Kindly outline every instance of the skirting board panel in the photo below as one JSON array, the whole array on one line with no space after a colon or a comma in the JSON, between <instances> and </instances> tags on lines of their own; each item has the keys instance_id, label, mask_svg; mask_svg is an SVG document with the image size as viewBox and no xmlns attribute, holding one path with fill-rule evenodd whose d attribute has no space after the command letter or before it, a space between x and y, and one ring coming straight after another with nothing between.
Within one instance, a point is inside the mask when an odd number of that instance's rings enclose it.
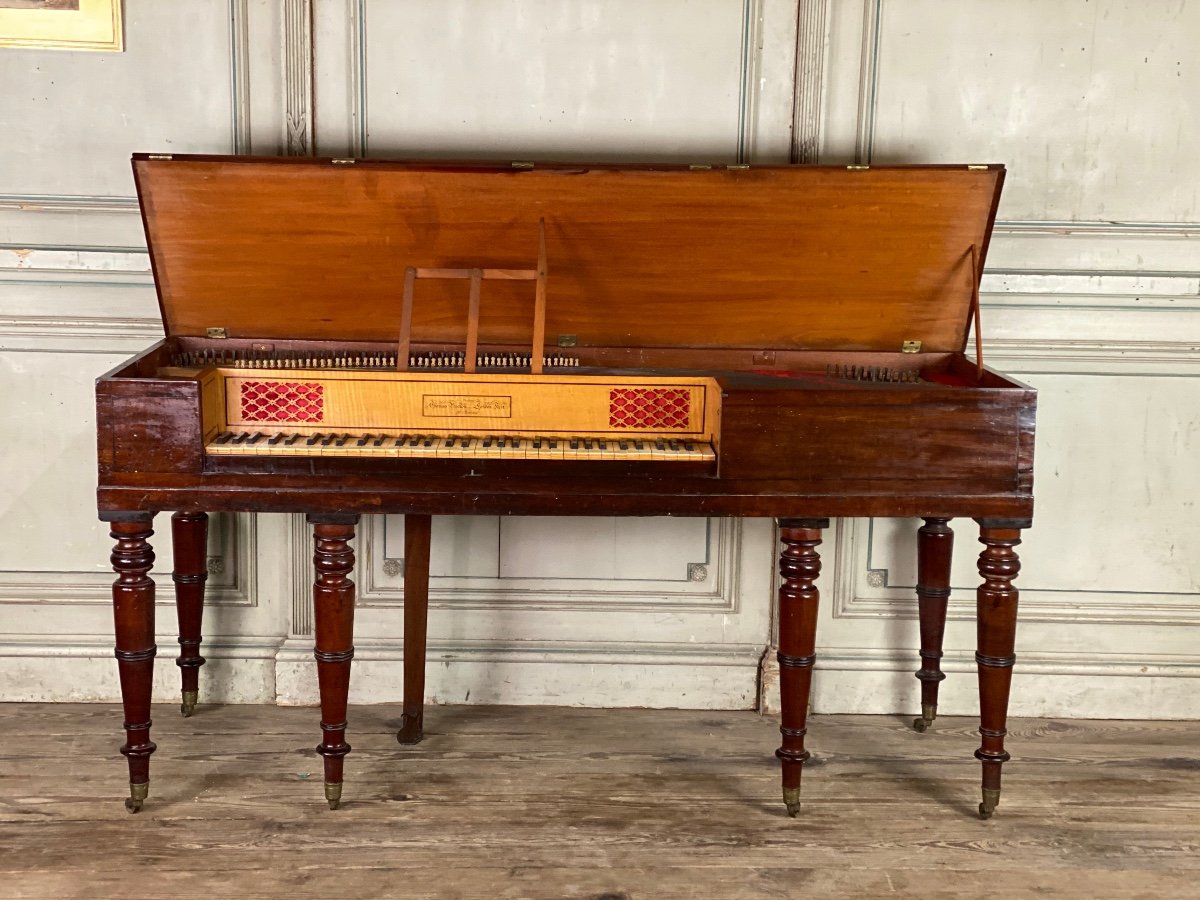
<instances>
[{"instance_id":1,"label":"skirting board panel","mask_svg":"<svg viewBox=\"0 0 1200 900\"><path fill-rule=\"evenodd\" d=\"M1010 716L1116 719L1200 719L1200 662L1193 657L1117 662L1096 657L1067 660L1051 655L1019 654L1014 671L1009 706ZM819 654L813 679L811 709L814 714L864 714L917 715L920 711L920 684L914 675L920 664L914 652L911 659L867 654L821 660ZM948 654L942 665L948 677L940 685L938 714L978 717L979 709L976 668L972 660L953 658ZM769 669L764 671L764 711L778 712L778 677Z\"/></svg>"},{"instance_id":2,"label":"skirting board panel","mask_svg":"<svg viewBox=\"0 0 1200 900\"><path fill-rule=\"evenodd\" d=\"M36 640L5 639L0 642L0 702L119 702L121 698L117 664L111 643L83 640L68 642L41 637ZM243 638L229 643L205 643L200 650L207 661L200 671L199 691L201 703L275 703L275 691L277 638L259 642ZM178 651L176 643L159 643L154 670L153 701L157 703L178 703L180 698L180 674L174 661Z\"/></svg>"},{"instance_id":3,"label":"skirting board panel","mask_svg":"<svg viewBox=\"0 0 1200 900\"><path fill-rule=\"evenodd\" d=\"M760 649L751 647L654 647L632 651L628 645L547 646L539 644L526 648L479 645L431 646L426 667L426 701L435 704L497 704L709 709L749 709L755 707ZM400 702L403 695L403 656L400 646L388 642L356 643L351 680L350 702ZM318 699L311 641L296 639L286 644L277 657L277 702L281 705L311 705Z\"/></svg>"}]
</instances>

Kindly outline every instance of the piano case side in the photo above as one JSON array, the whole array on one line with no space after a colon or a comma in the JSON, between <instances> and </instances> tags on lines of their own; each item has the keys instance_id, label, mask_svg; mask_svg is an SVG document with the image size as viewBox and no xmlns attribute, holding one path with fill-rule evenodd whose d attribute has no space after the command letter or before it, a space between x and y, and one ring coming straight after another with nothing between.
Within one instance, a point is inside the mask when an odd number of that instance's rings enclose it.
<instances>
[{"instance_id":1,"label":"piano case side","mask_svg":"<svg viewBox=\"0 0 1200 900\"><path fill-rule=\"evenodd\" d=\"M152 377L170 354L170 340L160 342L101 377L96 382L97 448L100 482L116 473L138 474L145 473L201 473L203 465L199 381L189 379Z\"/></svg>"},{"instance_id":2,"label":"piano case side","mask_svg":"<svg viewBox=\"0 0 1200 900\"><path fill-rule=\"evenodd\" d=\"M721 480L790 482L801 490L856 490L966 495L1003 494L1031 495L1033 418L1036 393L1028 390L996 389L899 388L893 391L752 389L729 388L723 402L720 471Z\"/></svg>"}]
</instances>

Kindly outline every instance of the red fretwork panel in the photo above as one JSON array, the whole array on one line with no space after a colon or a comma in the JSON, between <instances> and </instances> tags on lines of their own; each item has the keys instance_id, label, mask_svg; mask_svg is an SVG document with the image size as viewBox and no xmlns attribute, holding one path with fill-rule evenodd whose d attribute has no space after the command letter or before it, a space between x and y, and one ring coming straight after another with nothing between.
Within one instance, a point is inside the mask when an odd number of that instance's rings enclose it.
<instances>
[{"instance_id":1,"label":"red fretwork panel","mask_svg":"<svg viewBox=\"0 0 1200 900\"><path fill-rule=\"evenodd\" d=\"M242 418L246 421L263 422L322 422L324 415L323 385L319 383L247 381L242 384L240 396Z\"/></svg>"},{"instance_id":2,"label":"red fretwork panel","mask_svg":"<svg viewBox=\"0 0 1200 900\"><path fill-rule=\"evenodd\" d=\"M686 389L652 388L615 388L610 391L610 428L650 428L687 430L690 422L690 391Z\"/></svg>"}]
</instances>

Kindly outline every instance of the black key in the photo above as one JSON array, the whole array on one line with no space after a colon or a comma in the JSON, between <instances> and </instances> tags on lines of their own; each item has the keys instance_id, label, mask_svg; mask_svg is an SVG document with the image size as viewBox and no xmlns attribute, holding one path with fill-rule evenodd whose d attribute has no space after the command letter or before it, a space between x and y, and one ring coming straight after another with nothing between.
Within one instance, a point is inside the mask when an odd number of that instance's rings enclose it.
<instances>
[{"instance_id":1,"label":"black key","mask_svg":"<svg viewBox=\"0 0 1200 900\"><path fill-rule=\"evenodd\" d=\"M629 449L628 442L624 440L620 440L618 443L619 449L622 451L626 451Z\"/></svg>"},{"instance_id":2,"label":"black key","mask_svg":"<svg viewBox=\"0 0 1200 900\"><path fill-rule=\"evenodd\" d=\"M644 449L644 443L638 439L633 442L636 450L640 451Z\"/></svg>"},{"instance_id":3,"label":"black key","mask_svg":"<svg viewBox=\"0 0 1200 900\"><path fill-rule=\"evenodd\" d=\"M694 446L692 442L684 441L683 446L685 451L690 453L694 451Z\"/></svg>"},{"instance_id":4,"label":"black key","mask_svg":"<svg viewBox=\"0 0 1200 900\"><path fill-rule=\"evenodd\" d=\"M661 451L666 451L666 443L662 440L655 440L655 448Z\"/></svg>"},{"instance_id":5,"label":"black key","mask_svg":"<svg viewBox=\"0 0 1200 900\"><path fill-rule=\"evenodd\" d=\"M679 441L671 440L669 443L670 450L673 452L677 452L681 449Z\"/></svg>"},{"instance_id":6,"label":"black key","mask_svg":"<svg viewBox=\"0 0 1200 900\"><path fill-rule=\"evenodd\" d=\"M368 434L362 436L357 440L356 445L360 447L365 446L371 439L372 435Z\"/></svg>"},{"instance_id":7,"label":"black key","mask_svg":"<svg viewBox=\"0 0 1200 900\"><path fill-rule=\"evenodd\" d=\"M433 440L430 438L426 438L423 443L423 447L431 447L433 444Z\"/></svg>"},{"instance_id":8,"label":"black key","mask_svg":"<svg viewBox=\"0 0 1200 900\"><path fill-rule=\"evenodd\" d=\"M351 436L344 434L339 436L335 440L334 445L340 447L344 446Z\"/></svg>"},{"instance_id":9,"label":"black key","mask_svg":"<svg viewBox=\"0 0 1200 900\"><path fill-rule=\"evenodd\" d=\"M451 437L444 441L443 447L454 448L457 438Z\"/></svg>"},{"instance_id":10,"label":"black key","mask_svg":"<svg viewBox=\"0 0 1200 900\"><path fill-rule=\"evenodd\" d=\"M585 439L583 443L584 443L584 450L593 450L593 441L589 439Z\"/></svg>"},{"instance_id":11,"label":"black key","mask_svg":"<svg viewBox=\"0 0 1200 900\"><path fill-rule=\"evenodd\" d=\"M320 433L316 433L307 439L306 443L308 446L312 446L318 443L322 439L323 435Z\"/></svg>"},{"instance_id":12,"label":"black key","mask_svg":"<svg viewBox=\"0 0 1200 900\"><path fill-rule=\"evenodd\" d=\"M322 437L320 444L322 446L328 446L333 443L337 436L337 435L332 433Z\"/></svg>"},{"instance_id":13,"label":"black key","mask_svg":"<svg viewBox=\"0 0 1200 900\"><path fill-rule=\"evenodd\" d=\"M230 442L234 437L233 433L225 432L218 435L214 442L216 444L225 444Z\"/></svg>"},{"instance_id":14,"label":"black key","mask_svg":"<svg viewBox=\"0 0 1200 900\"><path fill-rule=\"evenodd\" d=\"M285 437L285 433L277 433L268 440L268 444L273 446L278 444L282 442Z\"/></svg>"},{"instance_id":15,"label":"black key","mask_svg":"<svg viewBox=\"0 0 1200 900\"><path fill-rule=\"evenodd\" d=\"M243 444L252 436L248 433L241 433L236 436L233 441L234 444Z\"/></svg>"},{"instance_id":16,"label":"black key","mask_svg":"<svg viewBox=\"0 0 1200 900\"><path fill-rule=\"evenodd\" d=\"M607 449L607 445L606 441L602 440L597 440L597 445L598 449L602 450L602 451Z\"/></svg>"},{"instance_id":17,"label":"black key","mask_svg":"<svg viewBox=\"0 0 1200 900\"><path fill-rule=\"evenodd\" d=\"M540 440L534 440L532 445L534 449L541 449L542 445L542 441Z\"/></svg>"},{"instance_id":18,"label":"black key","mask_svg":"<svg viewBox=\"0 0 1200 900\"><path fill-rule=\"evenodd\" d=\"M387 439L387 436L382 436L373 441L373 446L377 447L381 447Z\"/></svg>"},{"instance_id":19,"label":"black key","mask_svg":"<svg viewBox=\"0 0 1200 900\"><path fill-rule=\"evenodd\" d=\"M491 437L487 437L483 442L482 446L486 448L490 448L492 446L493 440Z\"/></svg>"},{"instance_id":20,"label":"black key","mask_svg":"<svg viewBox=\"0 0 1200 900\"><path fill-rule=\"evenodd\" d=\"M579 441L576 439L574 439L569 442L569 448L573 450L579 450Z\"/></svg>"},{"instance_id":21,"label":"black key","mask_svg":"<svg viewBox=\"0 0 1200 900\"><path fill-rule=\"evenodd\" d=\"M512 440L512 448L517 449L521 447L521 440L518 438Z\"/></svg>"},{"instance_id":22,"label":"black key","mask_svg":"<svg viewBox=\"0 0 1200 900\"><path fill-rule=\"evenodd\" d=\"M291 446L298 442L303 436L300 434L295 434L287 438L286 445Z\"/></svg>"},{"instance_id":23,"label":"black key","mask_svg":"<svg viewBox=\"0 0 1200 900\"><path fill-rule=\"evenodd\" d=\"M553 440L548 443L549 449L557 449L557 441Z\"/></svg>"}]
</instances>

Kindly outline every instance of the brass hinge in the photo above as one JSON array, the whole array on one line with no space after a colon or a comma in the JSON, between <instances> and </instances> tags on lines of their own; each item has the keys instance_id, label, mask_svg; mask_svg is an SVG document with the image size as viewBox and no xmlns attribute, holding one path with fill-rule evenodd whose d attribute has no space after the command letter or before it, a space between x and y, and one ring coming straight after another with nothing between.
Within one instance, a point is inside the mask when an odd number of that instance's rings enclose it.
<instances>
[{"instance_id":1,"label":"brass hinge","mask_svg":"<svg viewBox=\"0 0 1200 900\"><path fill-rule=\"evenodd\" d=\"M206 334L207 338L224 339L228 337L225 327L206 327Z\"/></svg>"},{"instance_id":2,"label":"brass hinge","mask_svg":"<svg viewBox=\"0 0 1200 900\"><path fill-rule=\"evenodd\" d=\"M849 171L865 171L870 169L870 165L856 164L846 165L846 169Z\"/></svg>"},{"instance_id":3,"label":"brass hinge","mask_svg":"<svg viewBox=\"0 0 1200 900\"><path fill-rule=\"evenodd\" d=\"M352 165L356 163L356 160L352 158L331 158L331 164L336 165Z\"/></svg>"},{"instance_id":4,"label":"brass hinge","mask_svg":"<svg viewBox=\"0 0 1200 900\"><path fill-rule=\"evenodd\" d=\"M922 346L922 342L919 340L906 340L902 342L902 352L907 353L920 353Z\"/></svg>"},{"instance_id":5,"label":"brass hinge","mask_svg":"<svg viewBox=\"0 0 1200 900\"><path fill-rule=\"evenodd\" d=\"M712 166L709 164L689 164L688 169L694 171L707 171L712 169Z\"/></svg>"},{"instance_id":6,"label":"brass hinge","mask_svg":"<svg viewBox=\"0 0 1200 900\"><path fill-rule=\"evenodd\" d=\"M973 164L971 165L967 165L967 170L982 170L986 171L989 167L986 165L977 165Z\"/></svg>"},{"instance_id":7,"label":"brass hinge","mask_svg":"<svg viewBox=\"0 0 1200 900\"><path fill-rule=\"evenodd\" d=\"M534 162L528 161L512 161L510 164L511 168L516 169L533 169L535 166Z\"/></svg>"},{"instance_id":8,"label":"brass hinge","mask_svg":"<svg viewBox=\"0 0 1200 900\"><path fill-rule=\"evenodd\" d=\"M726 169L731 171L742 170L746 170L750 169L750 165L746 164L731 164L726 166Z\"/></svg>"},{"instance_id":9,"label":"brass hinge","mask_svg":"<svg viewBox=\"0 0 1200 900\"><path fill-rule=\"evenodd\" d=\"M168 161L173 159L173 155L169 154L149 154L148 157L149 160L166 160Z\"/></svg>"}]
</instances>

